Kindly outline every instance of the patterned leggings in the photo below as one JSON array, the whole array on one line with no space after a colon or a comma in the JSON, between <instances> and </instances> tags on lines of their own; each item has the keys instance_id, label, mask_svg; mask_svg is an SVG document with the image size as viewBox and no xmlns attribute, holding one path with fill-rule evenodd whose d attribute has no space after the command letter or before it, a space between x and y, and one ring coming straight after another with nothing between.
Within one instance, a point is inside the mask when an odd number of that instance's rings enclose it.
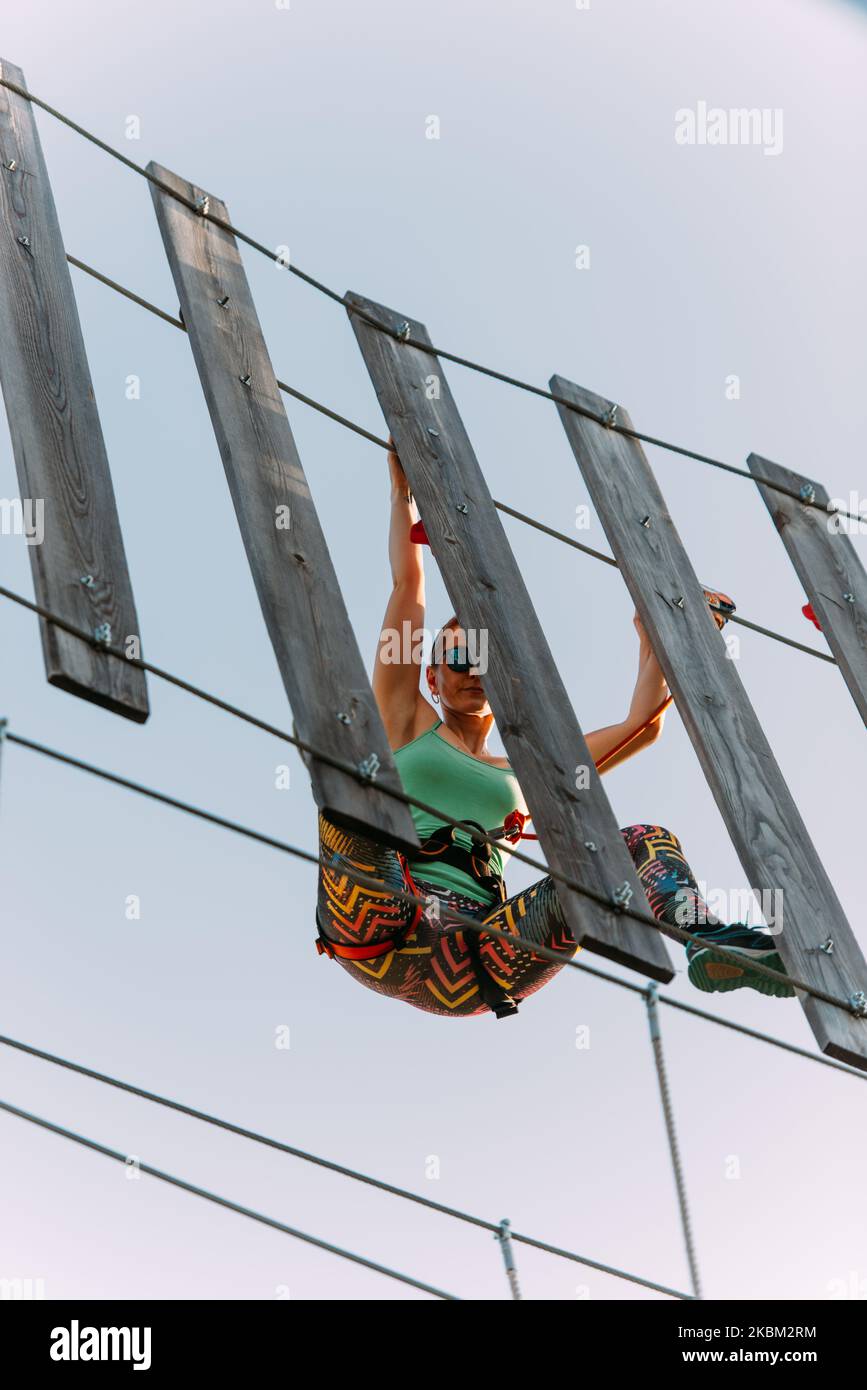
<instances>
[{"instance_id":1,"label":"patterned leggings","mask_svg":"<svg viewBox=\"0 0 867 1390\"><path fill-rule=\"evenodd\" d=\"M516 934L562 954L565 962L578 949L565 922L552 878L546 877L511 898L488 907L475 900L414 879L419 895L436 897L436 910L426 911L402 948L364 961L337 960L356 980L377 992L442 1016L471 1016L488 1012L459 924L448 921L449 907L473 916L507 933ZM346 875L343 866L371 875L400 891L410 891L397 852L359 834L339 829L319 814L320 858L318 913L322 934L329 940L354 945L374 943L394 933L412 919L416 907L389 894L357 884ZM621 830L654 915L659 920L684 928L697 921L716 922L702 901L678 839L663 827L639 824ZM562 966L499 938L479 933L479 954L484 967L501 988L521 1000L536 992L561 970Z\"/></svg>"}]
</instances>

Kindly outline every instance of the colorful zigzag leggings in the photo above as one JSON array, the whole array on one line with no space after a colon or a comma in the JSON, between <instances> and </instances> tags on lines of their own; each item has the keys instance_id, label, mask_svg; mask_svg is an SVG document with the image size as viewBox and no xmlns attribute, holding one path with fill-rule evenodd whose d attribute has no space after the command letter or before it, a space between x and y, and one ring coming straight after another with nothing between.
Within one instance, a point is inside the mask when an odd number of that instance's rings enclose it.
<instances>
[{"instance_id":1,"label":"colorful zigzag leggings","mask_svg":"<svg viewBox=\"0 0 867 1390\"><path fill-rule=\"evenodd\" d=\"M506 901L487 907L475 900L414 879L419 895L436 897L438 910L425 913L402 949L363 961L336 960L359 982L385 996L398 999L432 1013L458 1017L487 1013L460 925L448 920L449 908L474 916L506 933L514 933L562 954L565 962L577 949L566 925L551 877L546 877ZM409 889L397 852L366 837L338 828L319 814L320 858L318 913L322 933L327 939L352 945L371 944L394 933L413 918L414 906L383 892L358 885L348 877L344 869L357 869L403 892ZM685 927L697 921L716 922L702 901L678 839L661 826L638 824L621 830L654 915L661 921ZM479 954L483 966L506 993L522 1001L548 983L563 966L486 933L479 934Z\"/></svg>"}]
</instances>

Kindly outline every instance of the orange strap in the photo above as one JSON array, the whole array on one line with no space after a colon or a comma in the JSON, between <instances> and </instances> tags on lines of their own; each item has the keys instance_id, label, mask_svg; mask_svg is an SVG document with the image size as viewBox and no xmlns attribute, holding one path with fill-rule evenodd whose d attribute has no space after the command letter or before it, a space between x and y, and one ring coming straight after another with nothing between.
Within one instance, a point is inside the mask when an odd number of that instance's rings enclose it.
<instances>
[{"instance_id":1,"label":"orange strap","mask_svg":"<svg viewBox=\"0 0 867 1390\"><path fill-rule=\"evenodd\" d=\"M673 696L669 695L640 727L623 739L601 759L596 764L597 771L601 771L611 760L615 755L634 741L639 735L647 730L665 711L673 701Z\"/></svg>"}]
</instances>

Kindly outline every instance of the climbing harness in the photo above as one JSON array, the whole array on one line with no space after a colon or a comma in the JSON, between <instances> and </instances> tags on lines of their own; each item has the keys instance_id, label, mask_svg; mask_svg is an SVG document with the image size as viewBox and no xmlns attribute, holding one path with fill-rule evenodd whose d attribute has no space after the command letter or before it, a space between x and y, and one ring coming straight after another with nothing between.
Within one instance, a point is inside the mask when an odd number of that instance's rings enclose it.
<instances>
[{"instance_id":1,"label":"climbing harness","mask_svg":"<svg viewBox=\"0 0 867 1390\"><path fill-rule=\"evenodd\" d=\"M506 900L505 882L501 874L492 871L491 862L494 846L485 842L473 842L471 848L465 848L454 841L456 827L444 824L424 841L415 856L416 864L427 859L451 865L470 875L487 891L502 902ZM503 838L504 826L487 832L476 821L468 820L463 823L472 827L492 839Z\"/></svg>"}]
</instances>

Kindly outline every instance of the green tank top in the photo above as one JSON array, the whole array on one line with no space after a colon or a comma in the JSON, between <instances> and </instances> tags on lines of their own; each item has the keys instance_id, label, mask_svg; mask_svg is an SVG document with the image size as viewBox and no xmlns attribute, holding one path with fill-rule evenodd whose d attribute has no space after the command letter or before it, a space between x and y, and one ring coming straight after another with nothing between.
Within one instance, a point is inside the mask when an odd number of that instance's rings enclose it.
<instances>
[{"instance_id":1,"label":"green tank top","mask_svg":"<svg viewBox=\"0 0 867 1390\"><path fill-rule=\"evenodd\" d=\"M441 719L426 732L394 752L394 757L404 789L408 794L439 808L454 819L475 821L486 830L501 826L509 814L517 808L526 814L528 809L515 776L510 768L497 767L459 749L438 735ZM409 861L410 872L428 883L487 904L495 900L472 875L453 865L438 863L434 860ZM446 823L415 807L410 807L420 840L424 840ZM455 830L455 843L468 850L473 842L467 831ZM491 858L491 871L502 875L502 854L495 848Z\"/></svg>"}]
</instances>

